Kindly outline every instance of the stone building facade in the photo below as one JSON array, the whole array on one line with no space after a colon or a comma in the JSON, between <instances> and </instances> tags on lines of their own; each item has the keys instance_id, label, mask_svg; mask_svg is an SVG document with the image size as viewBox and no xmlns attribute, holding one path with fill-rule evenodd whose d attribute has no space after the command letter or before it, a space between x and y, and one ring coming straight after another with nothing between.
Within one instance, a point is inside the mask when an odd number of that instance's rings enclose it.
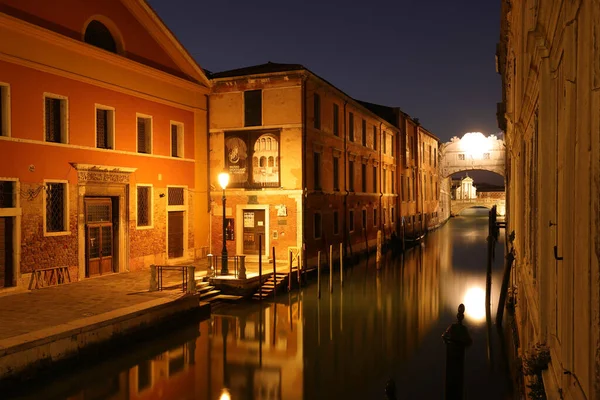
<instances>
[{"instance_id":1,"label":"stone building facade","mask_svg":"<svg viewBox=\"0 0 600 400\"><path fill-rule=\"evenodd\" d=\"M210 176L212 205L212 252L219 254L222 244L222 194L217 182L217 174L223 170L230 173L232 181L226 191L227 223L234 230L227 241L228 254L245 254L250 261L258 257L257 238L262 235L262 253L264 257L272 257L271 247L276 247L276 257L286 261L289 247L304 248L309 263L315 264L318 250L325 252L333 245L335 259L339 257L340 242L351 254L375 247L378 229L389 239L397 222L397 151L398 129L332 85L300 65L268 63L256 66L213 74L211 80L213 88L210 100ZM277 167L264 173L272 175L268 183L258 182L255 174L248 169ZM264 138L268 149L278 148L272 155L261 156L256 154Z\"/></svg>"},{"instance_id":2,"label":"stone building facade","mask_svg":"<svg viewBox=\"0 0 600 400\"><path fill-rule=\"evenodd\" d=\"M74 1L41 2L2 0L0 4L0 229L0 291L28 288L33 270L67 266L72 280L114 272L129 271L146 267L151 263L167 263L193 259L208 242L208 228L202 223L192 225L192 221L208 221L208 201L195 188L206 187L205 158L207 103L209 83L204 73L145 2L141 0Z\"/></svg>"},{"instance_id":3,"label":"stone building facade","mask_svg":"<svg viewBox=\"0 0 600 400\"><path fill-rule=\"evenodd\" d=\"M250 261L258 259L256 243L261 236L263 257L272 257L271 248L275 246L277 259L287 260L288 247L303 248L309 263L314 266L318 250L325 256L332 245L335 260L339 257L340 243L347 255L375 249L379 230L385 242L405 231L411 233L433 227L443 221L439 216L438 139L399 109L356 100L299 64L267 64L211 74L212 90L210 101L210 173L212 208L212 253L219 254L223 244L222 192L217 182L217 175L224 170L230 173L232 181L226 191L226 232L231 229L226 242L228 254L246 255ZM256 179L259 170L271 177L263 182ZM270 154L258 154L263 142Z\"/></svg>"},{"instance_id":4,"label":"stone building facade","mask_svg":"<svg viewBox=\"0 0 600 400\"><path fill-rule=\"evenodd\" d=\"M599 242L600 200L600 49L596 43L600 33L600 5L592 0L573 1L529 0L520 2L502 1L501 38L498 48L498 67L503 83L503 99L498 108L499 127L506 131L507 163L507 232L515 232L514 248L515 260L512 280L517 293L515 319L519 335L520 353L524 358L531 346L542 342L548 346L551 358L548 369L541 372L546 396L550 399L600 399L600 295Z\"/></svg>"}]
</instances>

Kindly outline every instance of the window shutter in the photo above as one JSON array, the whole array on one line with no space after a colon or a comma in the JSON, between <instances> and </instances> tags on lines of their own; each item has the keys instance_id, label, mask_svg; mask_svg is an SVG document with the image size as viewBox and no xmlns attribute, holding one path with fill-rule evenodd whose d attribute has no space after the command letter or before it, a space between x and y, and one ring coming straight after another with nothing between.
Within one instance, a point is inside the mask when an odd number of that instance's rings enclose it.
<instances>
[{"instance_id":1,"label":"window shutter","mask_svg":"<svg viewBox=\"0 0 600 400\"><path fill-rule=\"evenodd\" d=\"M142 153L146 153L148 152L146 146L146 122L144 118L138 118L137 122L138 136L137 138L138 142L138 152Z\"/></svg>"},{"instance_id":2,"label":"window shutter","mask_svg":"<svg viewBox=\"0 0 600 400\"><path fill-rule=\"evenodd\" d=\"M97 109L97 121L96 119L97 125L96 129L97 131L97 147L99 148L108 149L108 110Z\"/></svg>"},{"instance_id":3,"label":"window shutter","mask_svg":"<svg viewBox=\"0 0 600 400\"><path fill-rule=\"evenodd\" d=\"M171 125L171 144L172 150L171 148L172 156L175 157L181 157L178 153L178 126L176 125Z\"/></svg>"}]
</instances>

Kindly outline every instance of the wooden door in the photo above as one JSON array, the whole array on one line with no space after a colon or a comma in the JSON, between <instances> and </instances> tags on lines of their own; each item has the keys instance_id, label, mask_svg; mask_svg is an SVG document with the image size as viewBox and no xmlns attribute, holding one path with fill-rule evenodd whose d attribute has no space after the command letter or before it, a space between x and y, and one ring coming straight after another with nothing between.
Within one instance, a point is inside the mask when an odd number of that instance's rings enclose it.
<instances>
[{"instance_id":1,"label":"wooden door","mask_svg":"<svg viewBox=\"0 0 600 400\"><path fill-rule=\"evenodd\" d=\"M13 286L13 261L12 257L13 253L13 217L0 217L0 288Z\"/></svg>"},{"instance_id":2,"label":"wooden door","mask_svg":"<svg viewBox=\"0 0 600 400\"><path fill-rule=\"evenodd\" d=\"M86 231L86 276L90 277L114 272L113 259L114 248L113 237L112 208L112 203L110 198L85 199Z\"/></svg>"},{"instance_id":3,"label":"wooden door","mask_svg":"<svg viewBox=\"0 0 600 400\"><path fill-rule=\"evenodd\" d=\"M184 251L184 211L168 211L168 258L179 258L183 257Z\"/></svg>"},{"instance_id":4,"label":"wooden door","mask_svg":"<svg viewBox=\"0 0 600 400\"><path fill-rule=\"evenodd\" d=\"M264 254L265 242L265 210L243 210L243 253L247 255L259 255L259 237L262 237L262 248Z\"/></svg>"}]
</instances>

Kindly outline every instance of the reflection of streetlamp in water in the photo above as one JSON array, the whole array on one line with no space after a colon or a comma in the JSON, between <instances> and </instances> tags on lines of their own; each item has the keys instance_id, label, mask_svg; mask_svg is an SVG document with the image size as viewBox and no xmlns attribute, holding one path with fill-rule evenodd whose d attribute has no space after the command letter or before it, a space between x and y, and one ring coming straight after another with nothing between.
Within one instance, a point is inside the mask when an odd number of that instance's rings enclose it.
<instances>
[{"instance_id":1,"label":"reflection of streetlamp in water","mask_svg":"<svg viewBox=\"0 0 600 400\"><path fill-rule=\"evenodd\" d=\"M226 201L225 190L229 182L229 175L227 172L223 172L218 175L219 184L223 190L222 203L223 211L223 215L222 219L223 227L222 231L223 235L222 260L221 275L228 275L228 257L227 253L226 240Z\"/></svg>"},{"instance_id":2,"label":"reflection of streetlamp in water","mask_svg":"<svg viewBox=\"0 0 600 400\"><path fill-rule=\"evenodd\" d=\"M221 317L222 325L223 350L223 382L225 387L222 392L220 400L229 400L230 398L229 392L227 388L229 385L227 373L227 339L229 328L229 323L227 318Z\"/></svg>"}]
</instances>

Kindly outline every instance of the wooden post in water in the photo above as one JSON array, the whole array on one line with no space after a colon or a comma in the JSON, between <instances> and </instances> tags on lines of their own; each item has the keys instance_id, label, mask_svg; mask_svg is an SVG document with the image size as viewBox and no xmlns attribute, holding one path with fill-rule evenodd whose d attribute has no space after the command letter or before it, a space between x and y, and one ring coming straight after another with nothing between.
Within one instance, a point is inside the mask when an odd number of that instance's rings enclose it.
<instances>
[{"instance_id":1,"label":"wooden post in water","mask_svg":"<svg viewBox=\"0 0 600 400\"><path fill-rule=\"evenodd\" d=\"M274 299L276 296L277 284L276 265L276 253L275 246L272 247L273 261L273 274L274 294Z\"/></svg>"},{"instance_id":2,"label":"wooden post in water","mask_svg":"<svg viewBox=\"0 0 600 400\"><path fill-rule=\"evenodd\" d=\"M321 263L321 251L318 251L317 261L318 279L318 299L322 298L321 297L321 267L320 269Z\"/></svg>"},{"instance_id":3,"label":"wooden post in water","mask_svg":"<svg viewBox=\"0 0 600 400\"><path fill-rule=\"evenodd\" d=\"M304 251L305 245L304 243L303 246L298 255L298 265L297 272L298 270L297 276L299 289L301 286L301 266L304 261L302 256Z\"/></svg>"},{"instance_id":4,"label":"wooden post in water","mask_svg":"<svg viewBox=\"0 0 600 400\"><path fill-rule=\"evenodd\" d=\"M263 236L259 235L258 256L259 254L259 293L260 301L262 301L262 237Z\"/></svg>"},{"instance_id":5,"label":"wooden post in water","mask_svg":"<svg viewBox=\"0 0 600 400\"><path fill-rule=\"evenodd\" d=\"M340 285L343 286L343 263L342 250L343 246L341 242L340 245Z\"/></svg>"},{"instance_id":6,"label":"wooden post in water","mask_svg":"<svg viewBox=\"0 0 600 400\"><path fill-rule=\"evenodd\" d=\"M330 261L329 272L329 290L331 294L333 291L333 265Z\"/></svg>"},{"instance_id":7,"label":"wooden post in water","mask_svg":"<svg viewBox=\"0 0 600 400\"><path fill-rule=\"evenodd\" d=\"M288 286L288 292L292 291L291 290L292 274L292 259L293 261L292 251L290 250L288 250L289 252L288 256L289 260L289 267Z\"/></svg>"}]
</instances>

